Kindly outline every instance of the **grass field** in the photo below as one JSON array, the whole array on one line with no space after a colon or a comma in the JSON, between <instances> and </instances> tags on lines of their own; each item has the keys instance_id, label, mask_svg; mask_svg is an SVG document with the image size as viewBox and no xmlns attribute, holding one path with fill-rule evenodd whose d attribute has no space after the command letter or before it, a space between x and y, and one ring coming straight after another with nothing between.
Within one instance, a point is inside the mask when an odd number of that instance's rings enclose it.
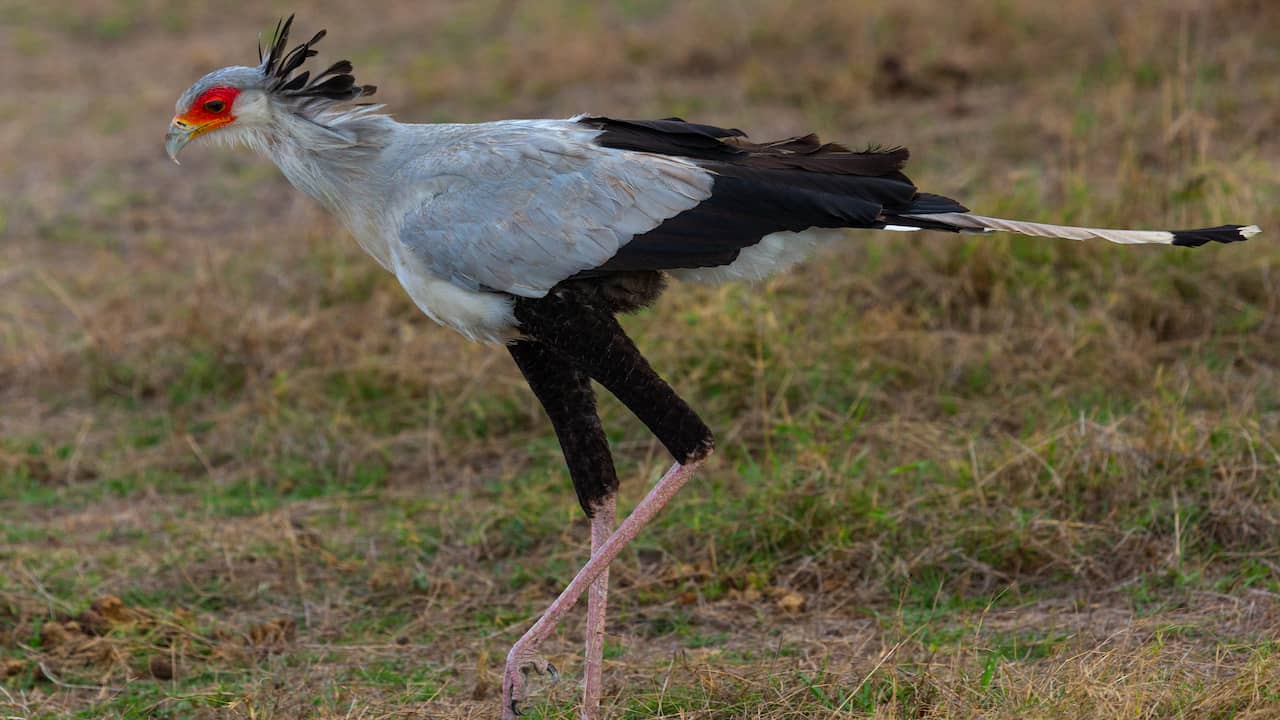
<instances>
[{"instance_id":1,"label":"grass field","mask_svg":"<svg viewBox=\"0 0 1280 720\"><path fill-rule=\"evenodd\" d=\"M269 164L246 153L194 147L175 168L160 147L176 96L209 68L254 61L255 35L296 9L301 34L328 27L321 60L348 57L399 119L429 121L604 113L625 117L682 116L770 137L818 130L826 139L911 146L913 180L986 214L1095 225L1174 227L1257 222L1265 232L1247 244L1189 250L1025 239L862 233L767 284L673 288L658 307L625 321L638 343L717 432L720 448L709 468L614 565L605 706L614 718L1280 718L1280 7L1270 0L873 2L494 0L180 4L151 0L0 1L0 538L0 718L486 718L495 716L504 652L585 558L587 534L548 423L503 351L469 343L420 316L396 284ZM601 401L630 506L670 459L612 398ZM574 718L580 679L580 620L566 625L546 650L565 678L536 697L532 717Z\"/></svg>"}]
</instances>

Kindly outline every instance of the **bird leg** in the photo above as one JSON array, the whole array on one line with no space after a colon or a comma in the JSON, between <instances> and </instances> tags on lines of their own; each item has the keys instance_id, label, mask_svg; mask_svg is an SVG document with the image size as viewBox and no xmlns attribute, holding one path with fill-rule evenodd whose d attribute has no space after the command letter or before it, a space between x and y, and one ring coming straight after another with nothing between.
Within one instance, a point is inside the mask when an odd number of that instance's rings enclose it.
<instances>
[{"instance_id":1,"label":"bird leg","mask_svg":"<svg viewBox=\"0 0 1280 720\"><path fill-rule=\"evenodd\" d=\"M532 339L553 349L569 363L606 388L646 425L677 461L682 464L705 457L714 447L714 439L710 431L697 415L651 367L608 308L591 304L571 292L554 289L543 298L517 300L513 310L523 332Z\"/></svg>"},{"instance_id":2,"label":"bird leg","mask_svg":"<svg viewBox=\"0 0 1280 720\"><path fill-rule=\"evenodd\" d=\"M538 647L554 630L564 616L594 581L604 572L619 553L653 518L688 481L706 456L684 464L676 463L604 543L528 631L513 646L508 655L503 685L503 720L513 720L521 714L517 705L525 699L525 672L531 658L537 657Z\"/></svg>"},{"instance_id":3,"label":"bird leg","mask_svg":"<svg viewBox=\"0 0 1280 720\"><path fill-rule=\"evenodd\" d=\"M558 436L580 503L590 519L592 556L596 554L614 529L618 481L605 435L599 421L589 378L562 354L547 345L533 341L521 341L509 346L510 353L549 416ZM608 586L607 570L594 581L588 597L583 715L589 718L596 716L600 698L603 637ZM513 685L522 688L526 671L545 673L550 666L536 655L536 645L530 647L513 657L515 674L509 663L508 674L514 676ZM512 700L523 701L522 693Z\"/></svg>"},{"instance_id":4,"label":"bird leg","mask_svg":"<svg viewBox=\"0 0 1280 720\"><path fill-rule=\"evenodd\" d=\"M582 392L584 375L599 382L639 418L678 461L613 533L593 550L592 557L509 653L503 688L503 714L509 720L518 714L518 703L524 700L524 669L537 654L537 649L585 590L599 579L600 599L598 614L589 609L586 693L583 714L589 719L598 708L600 656L602 641L607 568L623 547L635 537L688 480L714 448L713 435L697 415L650 366L609 310L570 290L554 290L542 299L518 299L513 309L526 338L510 346L510 351L555 425L582 506L593 519L593 536L604 534L605 518L595 520L602 501L615 495L617 480L594 406L586 404L589 392ZM591 426L592 432L573 431Z\"/></svg>"},{"instance_id":5,"label":"bird leg","mask_svg":"<svg viewBox=\"0 0 1280 720\"><path fill-rule=\"evenodd\" d=\"M588 602L585 638L586 645L584 665L584 690L582 712L583 720L592 720L598 716L602 686L602 668L608 592L609 588L609 570L607 566L593 582L588 592ZM598 553L614 530L616 511L616 495L611 494L602 500L590 522L591 534L591 553L593 557Z\"/></svg>"}]
</instances>

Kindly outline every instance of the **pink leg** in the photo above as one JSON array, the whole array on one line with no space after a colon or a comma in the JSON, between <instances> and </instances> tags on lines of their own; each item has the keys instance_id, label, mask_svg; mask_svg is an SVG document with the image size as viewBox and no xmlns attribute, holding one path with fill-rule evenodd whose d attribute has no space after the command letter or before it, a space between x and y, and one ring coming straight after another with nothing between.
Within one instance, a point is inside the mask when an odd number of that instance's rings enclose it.
<instances>
[{"instance_id":1,"label":"pink leg","mask_svg":"<svg viewBox=\"0 0 1280 720\"><path fill-rule=\"evenodd\" d=\"M544 673L549 664L539 658L537 652L539 645L546 639L593 581L603 573L620 552L687 482L704 460L700 459L685 465L675 464L596 552L544 613L511 649L508 655L503 685L503 720L514 720L519 714L517 704L525 699L525 674L529 669Z\"/></svg>"},{"instance_id":2,"label":"pink leg","mask_svg":"<svg viewBox=\"0 0 1280 720\"><path fill-rule=\"evenodd\" d=\"M602 662L609 581L609 569L607 564L593 582L588 592L588 604L586 630L586 644L584 668L584 691L582 709L582 720L594 720L598 718L602 684ZM591 555L595 556L613 532L616 516L616 495L609 495L595 510L591 523Z\"/></svg>"}]
</instances>

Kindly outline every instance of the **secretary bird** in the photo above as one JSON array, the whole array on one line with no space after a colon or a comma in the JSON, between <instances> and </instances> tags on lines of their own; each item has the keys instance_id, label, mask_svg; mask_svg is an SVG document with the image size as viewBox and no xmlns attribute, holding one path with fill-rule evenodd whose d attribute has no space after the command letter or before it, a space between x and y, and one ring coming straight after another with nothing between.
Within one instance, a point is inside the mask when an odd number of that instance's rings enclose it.
<instances>
[{"instance_id":1,"label":"secretary bird","mask_svg":"<svg viewBox=\"0 0 1280 720\"><path fill-rule=\"evenodd\" d=\"M976 233L1003 231L1035 236L1188 246L1243 240L1260 231L1256 226L1231 225L1182 231L1142 231L1061 226L980 216L947 197L919 192L901 170L909 157L906 148L852 150L808 136L755 144L740 131L670 119L636 122L586 114L563 120L513 120L473 124L406 124L380 113L381 105L353 104L376 90L356 83L351 62L341 60L314 76L303 69L325 31L288 51L292 16L280 23L257 67L227 67L205 75L181 95L166 138L166 150L175 163L184 145L205 137L249 146L274 161L290 182L340 218L364 250L395 276L424 314L472 339L505 346L548 415L560 442L578 500L590 521L591 558L508 654L502 689L503 718L519 716L528 672L555 672L538 654L539 646L588 588L583 718L598 717L609 564L686 482L713 451L713 433L652 368L615 318L655 302L670 278L701 283L759 279L794 265L845 228ZM592 379L610 391L645 424L677 461L615 530L617 474L595 406Z\"/></svg>"}]
</instances>

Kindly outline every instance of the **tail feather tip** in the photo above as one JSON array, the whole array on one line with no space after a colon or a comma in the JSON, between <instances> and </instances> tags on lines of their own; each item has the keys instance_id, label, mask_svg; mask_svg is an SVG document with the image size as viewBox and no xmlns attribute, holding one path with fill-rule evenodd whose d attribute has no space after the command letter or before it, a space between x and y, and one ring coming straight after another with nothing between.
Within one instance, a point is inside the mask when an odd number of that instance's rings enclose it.
<instances>
[{"instance_id":1,"label":"tail feather tip","mask_svg":"<svg viewBox=\"0 0 1280 720\"><path fill-rule=\"evenodd\" d=\"M1219 227L1179 231L1173 231L1172 245L1188 247L1198 247L1209 242L1229 243L1243 241L1261 232L1260 228L1256 225L1243 226L1235 225L1224 225Z\"/></svg>"}]
</instances>

